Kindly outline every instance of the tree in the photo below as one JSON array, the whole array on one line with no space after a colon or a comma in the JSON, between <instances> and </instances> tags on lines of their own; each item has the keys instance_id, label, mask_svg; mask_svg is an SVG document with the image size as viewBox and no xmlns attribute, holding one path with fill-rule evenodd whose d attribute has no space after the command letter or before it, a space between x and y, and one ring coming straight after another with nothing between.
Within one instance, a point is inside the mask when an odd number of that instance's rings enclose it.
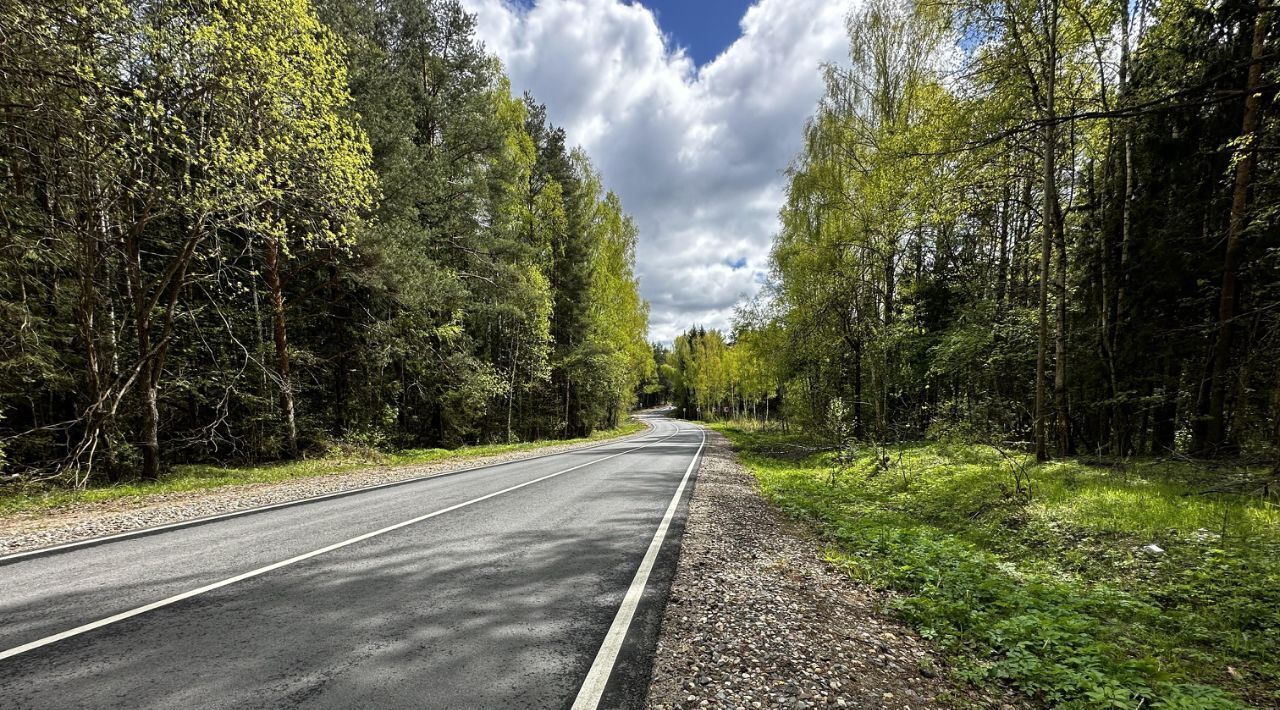
<instances>
[{"instance_id":1,"label":"tree","mask_svg":"<svg viewBox=\"0 0 1280 710\"><path fill-rule=\"evenodd\" d=\"M1212 362L1211 388L1206 446L1215 449L1228 442L1225 409L1229 361L1231 357L1237 307L1238 273L1248 216L1247 205L1256 159L1261 100L1260 89L1270 7L1266 0L1260 0L1251 18L1250 55L1243 92L1243 114L1241 131L1236 143L1237 154L1233 157L1234 178L1223 268Z\"/></svg>"},{"instance_id":2,"label":"tree","mask_svg":"<svg viewBox=\"0 0 1280 710\"><path fill-rule=\"evenodd\" d=\"M1271 32L1252 4L1201 7L1176 1L1138 7L1091 0L1011 0L922 7L912 3L873 3L851 15L849 64L825 69L828 92L805 129L803 150L793 164L772 257L774 280L766 291L768 315L740 314L734 348L770 328L786 333L786 347L761 351L798 423L821 427L834 410L859 437L952 435L1025 441L1041 459L1082 449L1120 456L1142 453L1271 451L1274 383L1274 285L1280 278L1270 249L1242 258L1275 210L1275 166L1262 146L1271 134L1264 57ZM737 373L750 372L743 349L734 355ZM674 362L688 358L677 341Z\"/></svg>"},{"instance_id":3,"label":"tree","mask_svg":"<svg viewBox=\"0 0 1280 710\"><path fill-rule=\"evenodd\" d=\"M635 228L582 151L572 151L535 102L513 96L501 66L474 37L475 20L455 0L322 0L314 7L306 0L123 4L102 0L77 9L22 0L0 18L0 102L0 265L0 321L14 337L0 342L0 440L6 470L78 484L160 473L164 462L268 460L323 449L337 438L375 446L432 446L584 433L619 420L654 367L645 339L647 313L634 273Z\"/></svg>"}]
</instances>

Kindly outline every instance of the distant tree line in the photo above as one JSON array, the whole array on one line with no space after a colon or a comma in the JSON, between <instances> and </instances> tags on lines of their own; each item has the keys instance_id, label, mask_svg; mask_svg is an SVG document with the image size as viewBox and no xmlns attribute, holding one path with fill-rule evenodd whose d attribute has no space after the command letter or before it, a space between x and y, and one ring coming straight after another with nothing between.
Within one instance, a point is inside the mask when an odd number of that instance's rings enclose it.
<instances>
[{"instance_id":1,"label":"distant tree line","mask_svg":"<svg viewBox=\"0 0 1280 710\"><path fill-rule=\"evenodd\" d=\"M777 359L771 356L771 350L781 345L776 339L781 334L775 329L741 330L735 342L730 342L721 331L695 327L677 337L673 348L664 348L657 354L659 375L655 385L667 387L667 398L676 407L678 415L693 419L718 419L752 417L767 421L778 413L770 410L776 403L782 374L776 368Z\"/></svg>"},{"instance_id":2,"label":"distant tree line","mask_svg":"<svg viewBox=\"0 0 1280 710\"><path fill-rule=\"evenodd\" d=\"M1203 455L1280 452L1280 209L1274 11L1267 0L1230 0L1209 4L1187 0L974 0L942 5L898 0L870 0L849 18L850 61L824 69L827 91L806 129L803 151L794 162L772 257L772 281L759 301L740 313L734 334L691 332L678 341L671 359L695 415L724 409L737 393L716 381L719 365L696 364L682 350L732 363L740 344L767 337L773 346L747 350L767 362L790 420L821 425L836 412L859 437L887 439L946 433L1023 442L1041 458L1083 452L1115 456L1179 452Z\"/></svg>"},{"instance_id":3,"label":"distant tree line","mask_svg":"<svg viewBox=\"0 0 1280 710\"><path fill-rule=\"evenodd\" d=\"M654 366L634 270L635 226L581 151L573 151L534 99L513 97L501 65L475 39L473 19L453 0L93 0L87 3L15 0L0 15L0 462L9 475L57 477L72 483L158 475L168 462L249 461L294 456L336 439L377 446L409 447L580 435L619 423Z\"/></svg>"}]
</instances>

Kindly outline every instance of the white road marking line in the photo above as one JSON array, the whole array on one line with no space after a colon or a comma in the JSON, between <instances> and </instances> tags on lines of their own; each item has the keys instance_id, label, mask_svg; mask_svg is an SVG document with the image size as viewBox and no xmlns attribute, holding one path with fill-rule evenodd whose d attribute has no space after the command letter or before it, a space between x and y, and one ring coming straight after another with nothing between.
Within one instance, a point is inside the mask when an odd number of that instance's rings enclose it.
<instances>
[{"instance_id":1,"label":"white road marking line","mask_svg":"<svg viewBox=\"0 0 1280 710\"><path fill-rule=\"evenodd\" d=\"M607 633L573 705L571 710L595 710L598 706L624 641L673 517L677 509L684 490L705 445L706 433L704 428L702 432L702 440L674 495Z\"/></svg>"},{"instance_id":2,"label":"white road marking line","mask_svg":"<svg viewBox=\"0 0 1280 710\"><path fill-rule=\"evenodd\" d=\"M642 434L638 432L617 439L566 451L535 455L524 458L430 474L423 476L392 481L303 498L232 511L96 537L0 556L0 564L16 560L79 547L102 544L110 541L153 534L175 528L181 528L213 522L228 518L241 517L278 508L290 507L337 497L342 497L389 487L405 485L441 477L522 463L564 454L591 450L613 444L622 443ZM646 436L652 433L655 427L648 425L650 429L641 435Z\"/></svg>"},{"instance_id":3,"label":"white road marking line","mask_svg":"<svg viewBox=\"0 0 1280 710\"><path fill-rule=\"evenodd\" d=\"M632 449L603 457L488 494L336 543L275 563L129 610L0 652L0 661L8 658L124 620L251 578L417 523L537 483L607 460L615 458L663 442L682 432L678 430L666 437Z\"/></svg>"}]
</instances>

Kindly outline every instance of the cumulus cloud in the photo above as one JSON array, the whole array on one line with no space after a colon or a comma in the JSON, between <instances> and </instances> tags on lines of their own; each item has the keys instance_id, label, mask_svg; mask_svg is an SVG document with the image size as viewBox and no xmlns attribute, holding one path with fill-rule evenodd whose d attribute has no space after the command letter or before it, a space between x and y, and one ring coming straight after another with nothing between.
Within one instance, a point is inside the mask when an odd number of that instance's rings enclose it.
<instances>
[{"instance_id":1,"label":"cumulus cloud","mask_svg":"<svg viewBox=\"0 0 1280 710\"><path fill-rule=\"evenodd\" d=\"M477 17L479 38L503 61L516 91L527 90L547 106L552 121L565 128L571 143L583 146L639 225L638 267L642 292L651 304L651 338L668 342L688 326L727 327L736 303L759 289L783 197L785 168L800 148L801 130L823 90L819 66L846 57L845 17L855 0L759 0L741 18L741 36L714 60L700 67L667 39L650 9L618 0L538 0L532 7L507 0L462 0Z\"/></svg>"}]
</instances>

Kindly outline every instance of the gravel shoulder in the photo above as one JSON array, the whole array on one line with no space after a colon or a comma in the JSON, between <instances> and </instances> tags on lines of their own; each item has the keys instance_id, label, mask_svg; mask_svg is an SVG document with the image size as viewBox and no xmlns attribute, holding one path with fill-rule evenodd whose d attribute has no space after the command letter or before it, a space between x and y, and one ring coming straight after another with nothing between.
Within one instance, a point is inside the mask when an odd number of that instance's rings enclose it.
<instances>
[{"instance_id":1,"label":"gravel shoulder","mask_svg":"<svg viewBox=\"0 0 1280 710\"><path fill-rule=\"evenodd\" d=\"M387 483L561 453L641 436L650 432L650 428L609 440L547 445L543 447L488 456L439 461L420 465L380 466L334 474L308 477L279 482L229 486L205 490L158 494L71 505L51 510L16 514L0 518L0 556L112 534L341 492Z\"/></svg>"},{"instance_id":2,"label":"gravel shoulder","mask_svg":"<svg viewBox=\"0 0 1280 710\"><path fill-rule=\"evenodd\" d=\"M708 445L691 501L679 562L662 623L646 706L657 710L705 707L738 708L787 707L915 708L1009 707L1010 700L990 697L948 681L944 661L917 635L882 612L888 596L858 585L821 560L821 545L810 532L787 520L757 493L753 477L738 461L730 442L718 432L708 432Z\"/></svg>"}]
</instances>

